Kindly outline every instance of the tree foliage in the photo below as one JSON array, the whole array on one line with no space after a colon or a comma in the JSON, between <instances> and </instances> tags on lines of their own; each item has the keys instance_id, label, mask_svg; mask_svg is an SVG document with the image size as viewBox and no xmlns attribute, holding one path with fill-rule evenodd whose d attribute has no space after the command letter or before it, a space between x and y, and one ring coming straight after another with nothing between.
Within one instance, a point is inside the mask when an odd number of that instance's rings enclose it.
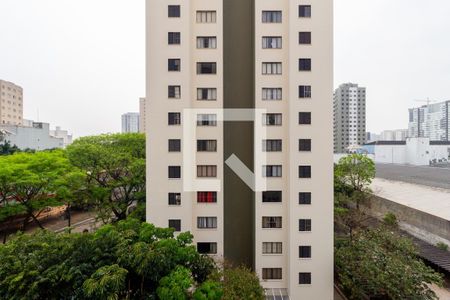
<instances>
[{"instance_id":1,"label":"tree foliage","mask_svg":"<svg viewBox=\"0 0 450 300\"><path fill-rule=\"evenodd\" d=\"M105 220L109 220L112 214L120 221L126 218L128 208L135 202L142 201L145 197L145 136L142 134L112 134L106 135L84 137L77 140L67 148L68 157L73 165L83 170L87 177L87 186L91 203L98 211L100 216Z\"/></svg>"},{"instance_id":2,"label":"tree foliage","mask_svg":"<svg viewBox=\"0 0 450 300\"><path fill-rule=\"evenodd\" d=\"M20 149L15 145L10 145L12 144L8 141L4 141L6 142L0 143L0 156L9 155L11 155L17 152L20 152Z\"/></svg>"},{"instance_id":3,"label":"tree foliage","mask_svg":"<svg viewBox=\"0 0 450 300\"><path fill-rule=\"evenodd\" d=\"M428 285L433 284L442 285L442 276L424 264L417 256L416 250L413 244L409 239L403 238L381 226L380 228L360 232L355 235L354 239L342 244L336 249L335 258L340 281L342 286L351 299L364 299L364 296L375 296L384 299L402 300L407 299L438 299Z\"/></svg>"},{"instance_id":4,"label":"tree foliage","mask_svg":"<svg viewBox=\"0 0 450 300\"><path fill-rule=\"evenodd\" d=\"M245 267L239 267L237 268L225 268L223 272L224 284L224 295L223 300L238 300L242 299L257 300L261 300L265 299L264 294L264 289L260 286L258 277L252 271Z\"/></svg>"}]
</instances>

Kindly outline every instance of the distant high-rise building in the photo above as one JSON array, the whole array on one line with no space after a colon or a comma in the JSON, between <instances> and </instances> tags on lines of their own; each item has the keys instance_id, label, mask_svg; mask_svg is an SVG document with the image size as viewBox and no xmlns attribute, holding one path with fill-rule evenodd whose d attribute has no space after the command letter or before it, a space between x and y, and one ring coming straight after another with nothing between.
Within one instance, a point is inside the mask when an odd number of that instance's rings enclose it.
<instances>
[{"instance_id":1,"label":"distant high-rise building","mask_svg":"<svg viewBox=\"0 0 450 300\"><path fill-rule=\"evenodd\" d=\"M145 133L146 129L146 99L144 98L140 98L140 107L139 112L140 116L139 117L139 132L144 133Z\"/></svg>"},{"instance_id":2,"label":"distant high-rise building","mask_svg":"<svg viewBox=\"0 0 450 300\"><path fill-rule=\"evenodd\" d=\"M139 113L127 113L122 115L122 133L138 133L139 131L139 127L140 121L139 123L140 116L139 118Z\"/></svg>"},{"instance_id":3,"label":"distant high-rise building","mask_svg":"<svg viewBox=\"0 0 450 300\"><path fill-rule=\"evenodd\" d=\"M348 83L340 85L335 91L334 96L334 153L346 153L349 146L354 146L363 145L366 141L366 88L357 86L359 85L357 84Z\"/></svg>"},{"instance_id":4,"label":"distant high-rise building","mask_svg":"<svg viewBox=\"0 0 450 300\"><path fill-rule=\"evenodd\" d=\"M450 100L442 102L431 104L416 108L409 109L409 116L408 137L423 137L428 138L432 141L450 141Z\"/></svg>"},{"instance_id":5,"label":"distant high-rise building","mask_svg":"<svg viewBox=\"0 0 450 300\"><path fill-rule=\"evenodd\" d=\"M398 129L396 130L385 130L381 132L381 136L379 140L384 141L406 141L406 140L408 136L408 130L406 129Z\"/></svg>"},{"instance_id":6,"label":"distant high-rise building","mask_svg":"<svg viewBox=\"0 0 450 300\"><path fill-rule=\"evenodd\" d=\"M23 88L11 82L0 80L0 124L13 125L23 125Z\"/></svg>"},{"instance_id":7,"label":"distant high-rise building","mask_svg":"<svg viewBox=\"0 0 450 300\"><path fill-rule=\"evenodd\" d=\"M333 4L332 0L310 1L277 1L269 0L161 1L149 0L147 4L147 179L147 220L159 227L172 227L176 232L191 231L198 252L253 268L258 275L269 299L292 299L329 300L333 298L333 159L332 154ZM258 180L268 183L262 188L252 189Z\"/></svg>"}]
</instances>

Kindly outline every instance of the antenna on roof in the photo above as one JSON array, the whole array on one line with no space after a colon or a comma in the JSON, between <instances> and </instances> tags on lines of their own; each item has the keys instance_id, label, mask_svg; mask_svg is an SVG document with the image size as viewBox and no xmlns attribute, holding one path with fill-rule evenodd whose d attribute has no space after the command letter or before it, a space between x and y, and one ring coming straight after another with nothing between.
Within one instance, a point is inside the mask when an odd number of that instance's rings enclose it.
<instances>
[{"instance_id":1,"label":"antenna on roof","mask_svg":"<svg viewBox=\"0 0 450 300\"><path fill-rule=\"evenodd\" d=\"M422 102L427 103L427 107L428 105L429 107L430 103L435 103L438 101L430 100L428 97L427 100L413 100L416 102Z\"/></svg>"}]
</instances>

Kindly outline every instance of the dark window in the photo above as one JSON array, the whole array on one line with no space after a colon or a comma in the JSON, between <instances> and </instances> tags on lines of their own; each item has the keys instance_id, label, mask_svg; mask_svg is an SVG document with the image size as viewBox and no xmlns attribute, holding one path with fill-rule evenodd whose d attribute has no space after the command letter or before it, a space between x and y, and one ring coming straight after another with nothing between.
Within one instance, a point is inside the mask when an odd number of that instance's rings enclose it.
<instances>
[{"instance_id":1,"label":"dark window","mask_svg":"<svg viewBox=\"0 0 450 300\"><path fill-rule=\"evenodd\" d=\"M208 37L197 37L197 48L200 49L213 49L217 48L217 39L215 36L212 36Z\"/></svg>"},{"instance_id":2,"label":"dark window","mask_svg":"<svg viewBox=\"0 0 450 300\"><path fill-rule=\"evenodd\" d=\"M180 6L178 5L169 5L168 8L168 17L180 17Z\"/></svg>"},{"instance_id":3,"label":"dark window","mask_svg":"<svg viewBox=\"0 0 450 300\"><path fill-rule=\"evenodd\" d=\"M169 220L168 223L169 223L168 226L169 228L173 228L175 231L176 232L180 232L181 230L181 220L177 219L172 219L174 220Z\"/></svg>"},{"instance_id":4,"label":"dark window","mask_svg":"<svg viewBox=\"0 0 450 300\"><path fill-rule=\"evenodd\" d=\"M302 205L310 205L311 203L312 198L312 194L309 192L300 192L299 195L299 204Z\"/></svg>"},{"instance_id":5,"label":"dark window","mask_svg":"<svg viewBox=\"0 0 450 300\"><path fill-rule=\"evenodd\" d=\"M262 249L263 247L262 253L265 254L282 254L282 243L280 242L263 242Z\"/></svg>"},{"instance_id":6,"label":"dark window","mask_svg":"<svg viewBox=\"0 0 450 300\"><path fill-rule=\"evenodd\" d=\"M303 86L299 86L299 98L311 98L312 96L312 91L311 86L307 86L301 85Z\"/></svg>"},{"instance_id":7,"label":"dark window","mask_svg":"<svg viewBox=\"0 0 450 300\"><path fill-rule=\"evenodd\" d=\"M216 63L214 62L199 62L201 63L197 63L197 74L216 74Z\"/></svg>"},{"instance_id":8,"label":"dark window","mask_svg":"<svg viewBox=\"0 0 450 300\"><path fill-rule=\"evenodd\" d=\"M217 115L215 114L198 114L197 117L197 126L217 126Z\"/></svg>"},{"instance_id":9,"label":"dark window","mask_svg":"<svg viewBox=\"0 0 450 300\"><path fill-rule=\"evenodd\" d=\"M282 228L282 217L263 217L262 220L262 228L267 228L278 229Z\"/></svg>"},{"instance_id":10,"label":"dark window","mask_svg":"<svg viewBox=\"0 0 450 300\"><path fill-rule=\"evenodd\" d=\"M311 139L299 139L299 151L311 151Z\"/></svg>"},{"instance_id":11,"label":"dark window","mask_svg":"<svg viewBox=\"0 0 450 300\"><path fill-rule=\"evenodd\" d=\"M311 32L299 32L299 44L311 44Z\"/></svg>"},{"instance_id":12,"label":"dark window","mask_svg":"<svg viewBox=\"0 0 450 300\"><path fill-rule=\"evenodd\" d=\"M265 203L271 203L278 202L282 202L282 191L266 191L262 193L262 201Z\"/></svg>"},{"instance_id":13,"label":"dark window","mask_svg":"<svg viewBox=\"0 0 450 300\"><path fill-rule=\"evenodd\" d=\"M197 243L197 251L201 254L217 254L217 243Z\"/></svg>"},{"instance_id":14,"label":"dark window","mask_svg":"<svg viewBox=\"0 0 450 300\"><path fill-rule=\"evenodd\" d=\"M281 23L282 21L282 12L280 11L262 11L262 22L265 23Z\"/></svg>"},{"instance_id":15,"label":"dark window","mask_svg":"<svg viewBox=\"0 0 450 300\"><path fill-rule=\"evenodd\" d=\"M197 100L203 100L210 101L217 100L217 89L215 88L198 88L197 91Z\"/></svg>"},{"instance_id":16,"label":"dark window","mask_svg":"<svg viewBox=\"0 0 450 300\"><path fill-rule=\"evenodd\" d=\"M299 273L299 284L302 285L307 284L307 285L311 284L311 273Z\"/></svg>"},{"instance_id":17,"label":"dark window","mask_svg":"<svg viewBox=\"0 0 450 300\"><path fill-rule=\"evenodd\" d=\"M213 178L217 177L217 166L213 165L201 165L197 166L197 177L201 178L204 177L208 177Z\"/></svg>"},{"instance_id":18,"label":"dark window","mask_svg":"<svg viewBox=\"0 0 450 300\"><path fill-rule=\"evenodd\" d=\"M168 98L173 98L177 99L181 98L181 86L174 86L170 85L172 86L168 86Z\"/></svg>"},{"instance_id":19,"label":"dark window","mask_svg":"<svg viewBox=\"0 0 450 300\"><path fill-rule=\"evenodd\" d=\"M213 229L217 228L217 217L198 217L197 220L197 228L202 229Z\"/></svg>"},{"instance_id":20,"label":"dark window","mask_svg":"<svg viewBox=\"0 0 450 300\"><path fill-rule=\"evenodd\" d=\"M217 141L215 140L197 140L197 151L200 152L216 152L217 150Z\"/></svg>"},{"instance_id":21,"label":"dark window","mask_svg":"<svg viewBox=\"0 0 450 300\"><path fill-rule=\"evenodd\" d=\"M169 152L180 152L181 150L181 140L179 139L170 139L168 142L168 146Z\"/></svg>"},{"instance_id":22,"label":"dark window","mask_svg":"<svg viewBox=\"0 0 450 300\"><path fill-rule=\"evenodd\" d=\"M299 166L299 178L311 178L311 166Z\"/></svg>"},{"instance_id":23,"label":"dark window","mask_svg":"<svg viewBox=\"0 0 450 300\"><path fill-rule=\"evenodd\" d=\"M306 58L302 58L300 59L299 60L299 70L302 71L311 71L311 59Z\"/></svg>"},{"instance_id":24,"label":"dark window","mask_svg":"<svg viewBox=\"0 0 450 300\"><path fill-rule=\"evenodd\" d=\"M312 228L311 227L311 219L300 219L299 222L299 231L304 232L310 232Z\"/></svg>"},{"instance_id":25,"label":"dark window","mask_svg":"<svg viewBox=\"0 0 450 300\"><path fill-rule=\"evenodd\" d=\"M217 201L217 192L197 192L197 202L200 203L216 203Z\"/></svg>"},{"instance_id":26,"label":"dark window","mask_svg":"<svg viewBox=\"0 0 450 300\"><path fill-rule=\"evenodd\" d=\"M179 166L169 166L168 169L169 179L177 179L181 178L181 167Z\"/></svg>"},{"instance_id":27,"label":"dark window","mask_svg":"<svg viewBox=\"0 0 450 300\"><path fill-rule=\"evenodd\" d=\"M299 246L299 258L311 258L311 246Z\"/></svg>"},{"instance_id":28,"label":"dark window","mask_svg":"<svg viewBox=\"0 0 450 300\"><path fill-rule=\"evenodd\" d=\"M181 69L181 60L179 59L168 59L168 71L180 71Z\"/></svg>"},{"instance_id":29,"label":"dark window","mask_svg":"<svg viewBox=\"0 0 450 300\"><path fill-rule=\"evenodd\" d=\"M263 114L263 125L272 126L278 126L282 125L282 114L278 113L266 113L268 114Z\"/></svg>"},{"instance_id":30,"label":"dark window","mask_svg":"<svg viewBox=\"0 0 450 300\"><path fill-rule=\"evenodd\" d=\"M299 112L299 124L302 125L310 125L311 123L311 113L309 112Z\"/></svg>"},{"instance_id":31,"label":"dark window","mask_svg":"<svg viewBox=\"0 0 450 300\"><path fill-rule=\"evenodd\" d=\"M280 165L270 165L266 166L263 166L263 177L282 177L282 166Z\"/></svg>"},{"instance_id":32,"label":"dark window","mask_svg":"<svg viewBox=\"0 0 450 300\"><path fill-rule=\"evenodd\" d=\"M168 43L169 45L180 44L181 42L181 33L179 32L169 32L168 35Z\"/></svg>"},{"instance_id":33,"label":"dark window","mask_svg":"<svg viewBox=\"0 0 450 300\"><path fill-rule=\"evenodd\" d=\"M263 268L262 271L262 276L263 280L281 280L282 278L282 268Z\"/></svg>"},{"instance_id":34,"label":"dark window","mask_svg":"<svg viewBox=\"0 0 450 300\"><path fill-rule=\"evenodd\" d=\"M172 113L168 113L168 124L171 125L180 125L181 123L181 113L180 113L170 112Z\"/></svg>"},{"instance_id":35,"label":"dark window","mask_svg":"<svg viewBox=\"0 0 450 300\"><path fill-rule=\"evenodd\" d=\"M169 193L168 196L168 204L172 206L177 206L181 205L181 194L179 193Z\"/></svg>"},{"instance_id":36,"label":"dark window","mask_svg":"<svg viewBox=\"0 0 450 300\"><path fill-rule=\"evenodd\" d=\"M304 18L310 18L311 16L311 6L309 5L299 5L299 17Z\"/></svg>"},{"instance_id":37,"label":"dark window","mask_svg":"<svg viewBox=\"0 0 450 300\"><path fill-rule=\"evenodd\" d=\"M282 151L282 140L263 140L263 151L266 152L278 152Z\"/></svg>"}]
</instances>

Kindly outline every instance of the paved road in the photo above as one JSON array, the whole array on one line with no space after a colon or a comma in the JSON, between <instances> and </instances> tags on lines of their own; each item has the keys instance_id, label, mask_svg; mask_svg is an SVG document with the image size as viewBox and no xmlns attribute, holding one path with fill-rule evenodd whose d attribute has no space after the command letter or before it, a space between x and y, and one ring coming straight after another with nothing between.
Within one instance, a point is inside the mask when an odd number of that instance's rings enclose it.
<instances>
[{"instance_id":1,"label":"paved road","mask_svg":"<svg viewBox=\"0 0 450 300\"><path fill-rule=\"evenodd\" d=\"M444 168L423 166L411 166L388 164L376 164L377 172L376 177L391 180L423 185L440 188L450 189L450 168Z\"/></svg>"}]
</instances>

